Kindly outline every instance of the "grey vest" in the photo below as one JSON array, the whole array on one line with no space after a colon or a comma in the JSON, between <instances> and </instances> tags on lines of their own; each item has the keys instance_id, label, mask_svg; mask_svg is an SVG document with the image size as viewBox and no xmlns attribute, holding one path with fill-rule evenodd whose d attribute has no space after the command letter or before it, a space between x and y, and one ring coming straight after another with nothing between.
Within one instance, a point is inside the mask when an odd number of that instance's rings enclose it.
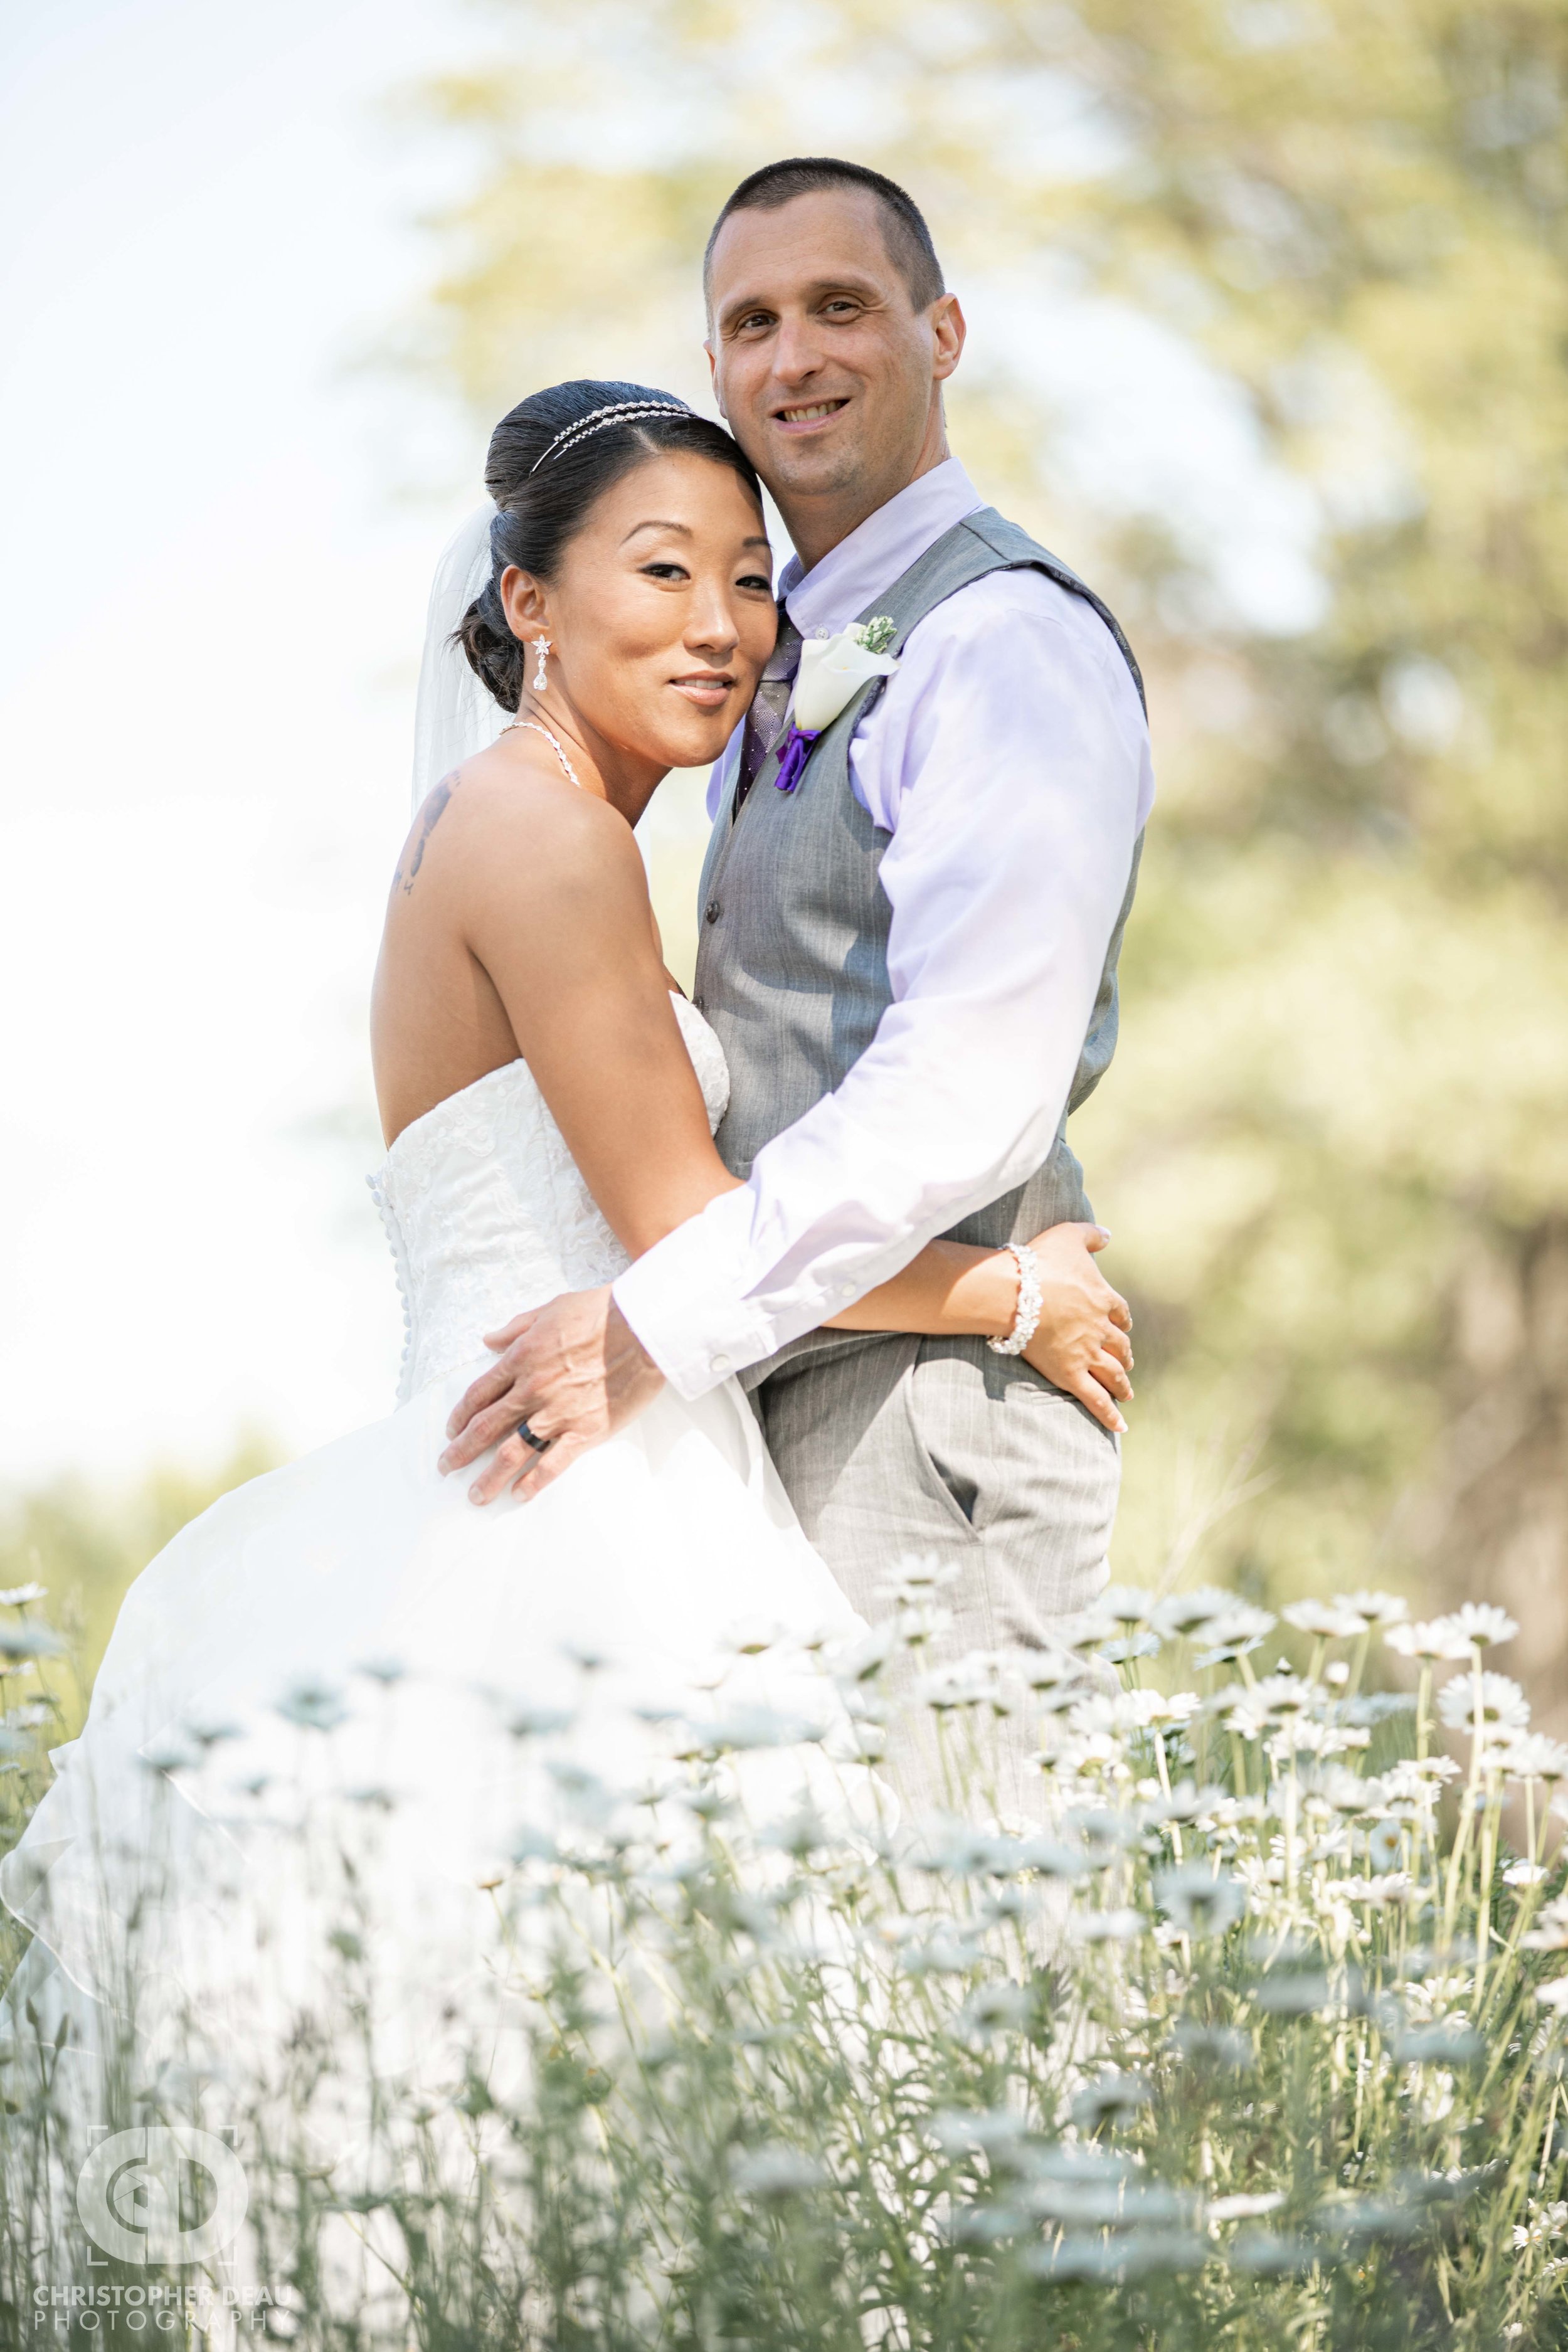
<instances>
[{"instance_id":1,"label":"grey vest","mask_svg":"<svg viewBox=\"0 0 1568 2352\"><path fill-rule=\"evenodd\" d=\"M871 681L818 739L793 796L774 790L768 759L740 810L720 809L702 875L695 1002L719 1034L729 1063L732 1093L716 1142L727 1167L743 1180L761 1148L839 1085L871 1041L891 997L886 953L891 911L878 872L890 835L875 825L850 788L847 754L855 729L885 681ZM1113 615L1073 572L993 509L982 509L949 530L860 618L886 614L896 623L895 653L921 618L959 590L994 570L1033 568L1088 602L1108 625L1142 696L1139 667ZM1028 1181L967 1217L948 1237L991 1247L1090 1213L1079 1164L1059 1129L1046 1162ZM1139 843L1063 1120L1085 1100L1110 1063L1117 1038L1117 957L1136 881Z\"/></svg>"}]
</instances>

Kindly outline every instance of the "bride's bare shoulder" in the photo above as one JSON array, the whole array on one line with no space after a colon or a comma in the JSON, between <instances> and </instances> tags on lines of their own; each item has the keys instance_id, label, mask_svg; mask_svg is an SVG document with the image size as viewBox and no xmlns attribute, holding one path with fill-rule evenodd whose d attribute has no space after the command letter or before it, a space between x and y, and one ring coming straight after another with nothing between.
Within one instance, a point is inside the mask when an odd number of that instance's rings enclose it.
<instances>
[{"instance_id":1,"label":"bride's bare shoulder","mask_svg":"<svg viewBox=\"0 0 1568 2352\"><path fill-rule=\"evenodd\" d=\"M393 885L393 899L458 890L466 897L504 895L517 904L528 901L541 890L558 890L580 879L642 877L642 863L630 827L616 809L531 759L520 759L498 747L475 756L437 783L419 808L400 855Z\"/></svg>"}]
</instances>

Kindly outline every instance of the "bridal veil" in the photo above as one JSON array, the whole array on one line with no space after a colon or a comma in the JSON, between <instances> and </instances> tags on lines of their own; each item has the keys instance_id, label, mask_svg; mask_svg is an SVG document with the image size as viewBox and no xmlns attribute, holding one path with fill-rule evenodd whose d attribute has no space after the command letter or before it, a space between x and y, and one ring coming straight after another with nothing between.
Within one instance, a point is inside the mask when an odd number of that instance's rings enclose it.
<instances>
[{"instance_id":1,"label":"bridal veil","mask_svg":"<svg viewBox=\"0 0 1568 2352\"><path fill-rule=\"evenodd\" d=\"M437 565L430 594L416 699L413 773L413 806L416 811L435 785L452 770L495 741L508 715L474 672L454 635L468 605L479 595L489 577L491 558L489 532L497 508L488 498L465 521L445 549Z\"/></svg>"}]
</instances>

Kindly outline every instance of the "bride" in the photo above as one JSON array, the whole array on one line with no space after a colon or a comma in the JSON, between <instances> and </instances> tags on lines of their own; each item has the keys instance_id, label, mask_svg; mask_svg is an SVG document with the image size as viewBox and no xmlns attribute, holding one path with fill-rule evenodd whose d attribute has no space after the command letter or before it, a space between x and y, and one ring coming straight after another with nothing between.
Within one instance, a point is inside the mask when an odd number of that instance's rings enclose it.
<instances>
[{"instance_id":1,"label":"bride","mask_svg":"<svg viewBox=\"0 0 1568 2352\"><path fill-rule=\"evenodd\" d=\"M228 1495L174 1539L127 1594L80 1738L57 1753L58 1778L0 1874L0 1894L35 1937L6 2007L47 2036L64 2011L89 2039L94 2001L114 2001L125 1922L155 1912L157 1963L194 2001L221 2003L234 1965L214 1891L244 1884L253 1906L291 1916L300 1891L280 1788L304 1747L316 1796L384 1788L396 1801L397 1961L412 1981L479 1937L485 1881L516 1838L518 1710L535 1724L575 1712L597 1769L617 1752L612 1718L709 1706L727 1660L752 1698L821 1725L823 1681L811 1645L864 1630L797 1526L736 1383L689 1402L664 1388L641 1415L529 1499L480 1509L438 1466L448 1413L485 1360L485 1334L519 1307L603 1283L732 1181L711 1143L728 1087L718 1041L666 971L633 829L667 772L713 761L745 714L778 625L757 478L734 441L668 395L626 383L571 382L531 395L496 428L485 478L496 503L487 580L468 610L440 617L506 719L497 740L446 773L421 805L393 878L374 1000L372 1041L387 1159L374 1183L395 1257L408 1328L397 1410L390 1417ZM995 1334L1012 1327L1018 1276L1009 1255L939 1243L839 1319L854 1328ZM1122 1306L1091 1265L1097 1230L1071 1225L1038 1240L1047 1303L1028 1361L1081 1394L1087 1362L1126 1360ZM525 1465L538 1442L525 1427L497 1452L503 1476Z\"/></svg>"}]
</instances>

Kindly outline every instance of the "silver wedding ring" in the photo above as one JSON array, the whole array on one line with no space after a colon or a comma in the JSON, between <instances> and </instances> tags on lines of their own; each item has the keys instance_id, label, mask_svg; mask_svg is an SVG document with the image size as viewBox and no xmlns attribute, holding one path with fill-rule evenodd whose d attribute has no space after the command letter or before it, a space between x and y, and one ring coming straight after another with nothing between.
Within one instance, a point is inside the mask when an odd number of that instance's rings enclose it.
<instances>
[{"instance_id":1,"label":"silver wedding ring","mask_svg":"<svg viewBox=\"0 0 1568 2352\"><path fill-rule=\"evenodd\" d=\"M534 1434L526 1420L522 1420L518 1423L514 1433L528 1446L538 1454L547 1450L551 1441Z\"/></svg>"}]
</instances>

